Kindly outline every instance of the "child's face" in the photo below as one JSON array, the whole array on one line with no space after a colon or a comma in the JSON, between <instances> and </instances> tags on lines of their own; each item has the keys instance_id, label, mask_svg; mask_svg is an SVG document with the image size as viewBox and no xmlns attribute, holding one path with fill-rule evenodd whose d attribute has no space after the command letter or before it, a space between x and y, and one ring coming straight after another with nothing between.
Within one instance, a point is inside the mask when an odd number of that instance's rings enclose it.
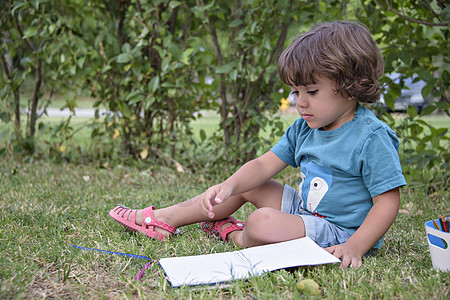
<instances>
[{"instance_id":1,"label":"child's face","mask_svg":"<svg viewBox=\"0 0 450 300\"><path fill-rule=\"evenodd\" d=\"M306 86L292 87L291 88L296 100L296 108L301 117L305 120L310 128L315 129L321 129L327 131L333 130L339 128L345 123L353 119L356 110L357 102L345 98L341 95L335 93L335 82L325 77L317 77L317 81L316 84Z\"/></svg>"}]
</instances>

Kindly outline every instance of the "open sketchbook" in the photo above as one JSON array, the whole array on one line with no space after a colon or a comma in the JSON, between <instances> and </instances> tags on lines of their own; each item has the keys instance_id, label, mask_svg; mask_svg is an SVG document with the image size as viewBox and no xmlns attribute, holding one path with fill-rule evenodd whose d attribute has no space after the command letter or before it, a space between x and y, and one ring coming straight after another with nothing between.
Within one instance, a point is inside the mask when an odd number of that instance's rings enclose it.
<instances>
[{"instance_id":1,"label":"open sketchbook","mask_svg":"<svg viewBox=\"0 0 450 300\"><path fill-rule=\"evenodd\" d=\"M300 239L280 243L248 248L237 251L203 255L180 257L164 258L158 261L164 270L168 280L173 287L178 287L184 285L209 285L239 279L246 279L252 276L257 276L267 272L290 267L309 265L316 265L341 262L340 260L320 247L309 238L305 237Z\"/></svg>"}]
</instances>

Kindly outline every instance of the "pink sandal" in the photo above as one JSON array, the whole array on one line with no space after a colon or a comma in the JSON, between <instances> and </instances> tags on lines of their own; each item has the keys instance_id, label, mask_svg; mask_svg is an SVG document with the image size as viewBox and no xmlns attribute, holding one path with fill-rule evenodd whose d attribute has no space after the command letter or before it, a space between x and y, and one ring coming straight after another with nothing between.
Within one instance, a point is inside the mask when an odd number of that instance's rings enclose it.
<instances>
[{"instance_id":1,"label":"pink sandal","mask_svg":"<svg viewBox=\"0 0 450 300\"><path fill-rule=\"evenodd\" d=\"M226 236L231 232L238 230L243 230L245 226L245 222L241 222L236 220L231 216L221 220L213 221L202 222L201 225L202 230L209 236L212 235L221 240L225 242L227 241ZM228 223L232 224L222 230L222 225Z\"/></svg>"},{"instance_id":2,"label":"pink sandal","mask_svg":"<svg viewBox=\"0 0 450 300\"><path fill-rule=\"evenodd\" d=\"M113 209L109 213L109 215L120 224L125 227L133 231L138 231L143 233L147 235L148 237L153 238L160 240L164 240L166 236L154 230L155 226L163 229L167 231L172 234L176 233L176 228L162 221L158 220L153 217L153 212L155 208L151 206L143 210L143 221L142 225L138 225L135 221L136 211L121 205L119 205Z\"/></svg>"}]
</instances>

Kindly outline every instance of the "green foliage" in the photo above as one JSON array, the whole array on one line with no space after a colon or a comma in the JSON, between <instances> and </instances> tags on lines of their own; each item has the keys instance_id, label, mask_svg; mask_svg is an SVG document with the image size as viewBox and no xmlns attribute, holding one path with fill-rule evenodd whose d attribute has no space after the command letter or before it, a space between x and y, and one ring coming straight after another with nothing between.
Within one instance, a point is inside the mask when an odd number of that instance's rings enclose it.
<instances>
[{"instance_id":1,"label":"green foliage","mask_svg":"<svg viewBox=\"0 0 450 300\"><path fill-rule=\"evenodd\" d=\"M208 88L204 87L205 72L199 66L206 64L201 42L196 35L196 27L189 9L190 3L169 2L159 1L136 2L126 1L101 3L96 8L97 13L93 39L87 75L91 95L97 99L96 107L100 108L105 107L113 114L110 118L120 133L123 153L145 159L144 150L149 148L164 149L172 156L183 147L178 144L185 137L191 137L189 122L195 118L195 113L201 109L209 106ZM112 31L110 24L116 24ZM94 135L103 133L97 130Z\"/></svg>"},{"instance_id":2,"label":"green foliage","mask_svg":"<svg viewBox=\"0 0 450 300\"><path fill-rule=\"evenodd\" d=\"M384 75L382 79L389 88L386 92L385 99L389 107L394 110L395 100L401 95L401 90L405 88L403 79L417 75L417 80L422 80L427 84L422 90L422 97L429 100L430 105L419 113L413 106L409 106L406 111L406 117L401 119L395 119L386 113L379 116L396 131L402 142L401 155L403 165L415 166L415 168L409 167L411 181L420 181L425 178L424 173L448 169L449 153L449 140L448 129L438 129L425 122L423 118L437 111L449 115L450 106L448 84L450 79L448 31L449 7L442 1L436 1L429 5L421 1L361 1L360 20L369 27L380 47L385 60L385 73L402 73L400 82L396 83ZM448 182L448 173L444 170L444 176L436 180Z\"/></svg>"},{"instance_id":3,"label":"green foliage","mask_svg":"<svg viewBox=\"0 0 450 300\"><path fill-rule=\"evenodd\" d=\"M97 120L91 124L92 134L89 149L93 159L109 164L131 159L156 160L161 164L180 161L192 170L201 169L207 159L209 164L220 163L227 174L247 160L268 149L281 134L282 124L274 114L287 91L277 78L276 65L278 56L294 36L306 31L315 23L338 19L356 19L367 25L373 33L385 59L386 73L396 72L406 78L416 74L428 84L422 90L423 97L431 99L431 104L419 114L411 107L407 111L409 118L404 125L395 124L389 116L381 116L406 142L402 157L404 163L419 163L434 168L444 166L446 159L445 143L448 135L440 129L431 128L422 117L438 111L449 114L448 84L450 80L448 54L448 30L449 8L442 0L428 4L420 0L408 1L329 0L323 1L165 1L111 0L107 1L73 0L65 1L39 0L35 1L2 1L0 19L2 27L0 53L4 77L0 77L0 119L9 125L0 130L0 136L8 137L2 151L17 151L32 154L39 150L42 154L65 160L79 151L72 149L73 128L66 119L63 126L41 125L42 135L54 138L35 141L35 133L39 118L57 94L67 96L65 107L73 111L77 107L76 97L87 94L96 100ZM194 137L190 123L201 116L201 110L214 110L220 114L220 129L211 134L201 129L199 141ZM389 87L385 98L388 105L393 106L403 87L403 81L396 85L385 75L381 80ZM55 151L62 146L68 147L66 152Z\"/></svg>"},{"instance_id":4,"label":"green foliage","mask_svg":"<svg viewBox=\"0 0 450 300\"><path fill-rule=\"evenodd\" d=\"M20 148L32 154L35 148L34 139L38 120L50 103L55 93L63 93L74 89L74 83L78 78L74 77L84 64L84 58L79 56L82 51L79 47L84 18L88 15L88 10L84 9L82 0L58 1L39 0L35 1L2 1L1 14L2 31L0 31L1 49L0 56L4 75L0 79L0 90L1 102L0 111L3 122L14 122L14 134L10 139L16 149ZM27 93L28 99L22 100L21 88L25 82L32 82L31 91ZM26 121L26 129L22 130L21 116L25 111ZM49 97L44 101L44 94ZM23 139L23 130L26 135Z\"/></svg>"},{"instance_id":5,"label":"green foliage","mask_svg":"<svg viewBox=\"0 0 450 300\"><path fill-rule=\"evenodd\" d=\"M449 46L448 41L449 33L448 29L449 9L443 2L438 1L432 5L427 5L421 1L412 1L382 2L375 4L369 0L364 7L366 12L361 19L370 28L382 50L385 61L385 73L398 73L403 74L405 79L415 74L427 84L422 91L423 98L433 98L433 103L422 115L428 114L438 109L449 113L450 103L448 97L448 83L450 79L449 66ZM389 81L389 90L386 97L388 104L393 108L394 101L399 96L400 90L403 86L403 82L398 86Z\"/></svg>"},{"instance_id":6,"label":"green foliage","mask_svg":"<svg viewBox=\"0 0 450 300\"><path fill-rule=\"evenodd\" d=\"M394 118L389 115L385 114L386 121L390 124L401 140L401 143L399 151L405 175L409 184L442 184L447 187L450 182L450 175L448 172L449 168L450 154L448 150L450 146L450 137L448 133L448 128L437 128L420 118L415 108L411 108L407 117L402 117Z\"/></svg>"},{"instance_id":7,"label":"green foliage","mask_svg":"<svg viewBox=\"0 0 450 300\"><path fill-rule=\"evenodd\" d=\"M304 24L311 24L315 21L311 18L318 9L315 3L298 3L290 1L242 1L238 2L222 1L204 3L200 0L193 10L195 17L202 21L202 26L208 34L210 52L214 54L215 63L211 66L220 105L216 108L221 117L221 131L210 138L219 146L214 149L215 156L221 163L226 165L237 166L253 158L262 149L267 149L273 143L272 139L267 140L261 136L261 131L268 127L272 128L271 137L280 136L281 132L281 122L272 115L278 108L280 99L288 93L278 92L282 87L277 77L276 63L279 55L284 48L289 28L295 20Z\"/></svg>"}]
</instances>

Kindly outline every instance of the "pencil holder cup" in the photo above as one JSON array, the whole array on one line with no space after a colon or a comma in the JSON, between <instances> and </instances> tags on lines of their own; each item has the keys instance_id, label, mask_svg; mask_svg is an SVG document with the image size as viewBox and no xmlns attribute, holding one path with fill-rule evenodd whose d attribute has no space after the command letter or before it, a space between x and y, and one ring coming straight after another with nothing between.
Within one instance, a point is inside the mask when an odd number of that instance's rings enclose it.
<instances>
[{"instance_id":1,"label":"pencil holder cup","mask_svg":"<svg viewBox=\"0 0 450 300\"><path fill-rule=\"evenodd\" d=\"M450 271L450 247L449 249L450 241L450 233L439 230L435 228L433 224L433 219L425 223L430 253L433 267L440 270L445 271ZM435 221L439 223L439 220L435 220Z\"/></svg>"}]
</instances>

